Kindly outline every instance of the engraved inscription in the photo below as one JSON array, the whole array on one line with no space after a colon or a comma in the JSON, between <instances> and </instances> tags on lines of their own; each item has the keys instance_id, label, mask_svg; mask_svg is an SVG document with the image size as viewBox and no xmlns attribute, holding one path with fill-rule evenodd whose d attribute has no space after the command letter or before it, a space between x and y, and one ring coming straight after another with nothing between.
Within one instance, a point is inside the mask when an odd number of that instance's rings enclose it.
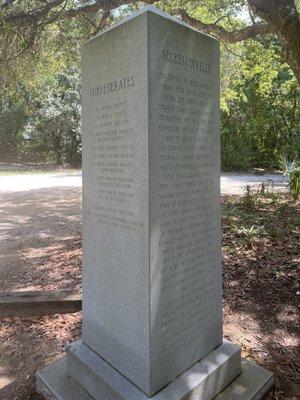
<instances>
[{"instance_id":1,"label":"engraved inscription","mask_svg":"<svg viewBox=\"0 0 300 400\"><path fill-rule=\"evenodd\" d=\"M143 227L143 223L136 214L133 204L138 195L137 188L137 176L134 172L137 167L135 161L134 129L131 120L128 101L126 97L117 101L108 96L102 96L95 104L93 120L93 130L91 136L91 144L89 154L90 171L93 180L92 187L93 196L90 196L90 202L86 208L88 213L92 214L97 222L109 226L129 230L135 230ZM127 78L115 80L108 84L104 84L90 90L90 96L100 96L135 85L134 76L132 75Z\"/></svg>"},{"instance_id":2,"label":"engraved inscription","mask_svg":"<svg viewBox=\"0 0 300 400\"><path fill-rule=\"evenodd\" d=\"M215 180L216 175L215 162L217 152L215 138L217 116L214 111L212 83L188 74L181 74L173 72L158 71L160 100L158 104L158 116L157 129L160 133L155 159L158 164L158 176L159 216L161 227L159 247L161 270L161 281L160 304L158 315L161 346L159 350L169 357L184 347L198 341L205 332L211 330L219 317L219 309L215 305L215 294L217 290L214 269L218 264L219 253L215 250L218 244L219 226L213 222L218 220L218 207ZM182 64L186 63L187 69L192 67L192 60L163 50L163 54L167 61ZM209 63L203 62L198 67L204 72L210 72Z\"/></svg>"}]
</instances>

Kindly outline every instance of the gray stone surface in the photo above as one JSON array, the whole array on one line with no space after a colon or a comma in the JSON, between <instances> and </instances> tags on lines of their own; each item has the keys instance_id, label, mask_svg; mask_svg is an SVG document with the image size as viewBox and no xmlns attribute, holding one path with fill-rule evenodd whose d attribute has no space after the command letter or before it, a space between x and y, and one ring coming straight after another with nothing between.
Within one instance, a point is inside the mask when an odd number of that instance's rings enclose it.
<instances>
[{"instance_id":1,"label":"gray stone surface","mask_svg":"<svg viewBox=\"0 0 300 400\"><path fill-rule=\"evenodd\" d=\"M83 281L83 339L86 344L148 395L152 395L222 343L220 241L219 182L219 47L217 41L163 15L151 6L144 11L91 40L84 46L82 55L83 149L83 244L84 258Z\"/></svg>"},{"instance_id":2,"label":"gray stone surface","mask_svg":"<svg viewBox=\"0 0 300 400\"><path fill-rule=\"evenodd\" d=\"M214 39L154 13L148 14L149 99L149 149L150 165L149 188L150 276L150 319L151 383L155 391L162 387L222 343L222 325L221 308L222 288L221 278L219 188L220 167L219 160L219 43Z\"/></svg>"},{"instance_id":3,"label":"gray stone surface","mask_svg":"<svg viewBox=\"0 0 300 400\"><path fill-rule=\"evenodd\" d=\"M209 400L213 398L221 391L240 373L241 367L241 359L239 347L229 342L224 343L186 371L179 377L152 397L153 400L182 400L187 398L201 400ZM69 348L67 353L68 365L68 370L71 375L95 400L110 399L135 400L145 400L150 398L119 373L81 341L72 344Z\"/></svg>"},{"instance_id":4,"label":"gray stone surface","mask_svg":"<svg viewBox=\"0 0 300 400\"><path fill-rule=\"evenodd\" d=\"M192 400L210 400L217 395L218 400L258 400L273 383L272 373L243 361L242 373L236 378L240 371L240 349L230 343L222 341L219 182L220 169L219 116L219 45L215 40L194 30L151 7L148 7L88 42L83 49L82 60L83 151L83 339L68 348L67 358L37 373L37 389L46 399L73 400Z\"/></svg>"},{"instance_id":5,"label":"gray stone surface","mask_svg":"<svg viewBox=\"0 0 300 400\"><path fill-rule=\"evenodd\" d=\"M242 360L242 367L241 374L220 394L214 400L260 400L270 389L274 382L272 373L249 361ZM37 373L37 389L39 393L43 395L46 400L93 400L79 385L76 381L67 375L66 358ZM105 396L99 400L119 400L122 398ZM188 397L184 400L201 400L198 396ZM144 394L139 400L144 400L148 398ZM157 400L155 396L152 400Z\"/></svg>"},{"instance_id":6,"label":"gray stone surface","mask_svg":"<svg viewBox=\"0 0 300 400\"><path fill-rule=\"evenodd\" d=\"M67 361L66 357L61 360L38 372L36 376L36 388L38 393L43 396L44 399L49 400L93 400L91 396L73 379L68 375L67 370ZM107 398L102 400L108 400Z\"/></svg>"},{"instance_id":7,"label":"gray stone surface","mask_svg":"<svg viewBox=\"0 0 300 400\"><path fill-rule=\"evenodd\" d=\"M265 394L270 391L274 384L274 377L273 373L248 360L242 359L242 365L241 374L223 391L213 400L259 400L263 398Z\"/></svg>"},{"instance_id":8,"label":"gray stone surface","mask_svg":"<svg viewBox=\"0 0 300 400\"><path fill-rule=\"evenodd\" d=\"M83 340L112 365L136 384L147 391L150 385L150 355L149 342L150 338L149 313L149 244L148 207L148 158L147 139L148 131L147 30L147 13L109 31L84 44L82 55L83 156L83 252L84 256L83 275Z\"/></svg>"}]
</instances>

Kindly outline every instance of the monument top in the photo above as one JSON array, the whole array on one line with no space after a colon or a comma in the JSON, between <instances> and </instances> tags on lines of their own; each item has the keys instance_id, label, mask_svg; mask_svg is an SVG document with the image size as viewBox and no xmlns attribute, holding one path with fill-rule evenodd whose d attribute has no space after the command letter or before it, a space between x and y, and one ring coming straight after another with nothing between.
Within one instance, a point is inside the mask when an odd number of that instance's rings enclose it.
<instances>
[{"instance_id":1,"label":"monument top","mask_svg":"<svg viewBox=\"0 0 300 400\"><path fill-rule=\"evenodd\" d=\"M206 34L196 29L182 21L174 17L167 13L152 5L148 5L143 7L138 11L132 14L125 18L123 18L118 22L112 25L98 34L94 37L88 40L87 43L94 40L98 37L124 24L131 20L148 12L152 12L153 13L161 16L187 28L190 30L197 32L209 37L214 40L218 41L215 37Z\"/></svg>"}]
</instances>

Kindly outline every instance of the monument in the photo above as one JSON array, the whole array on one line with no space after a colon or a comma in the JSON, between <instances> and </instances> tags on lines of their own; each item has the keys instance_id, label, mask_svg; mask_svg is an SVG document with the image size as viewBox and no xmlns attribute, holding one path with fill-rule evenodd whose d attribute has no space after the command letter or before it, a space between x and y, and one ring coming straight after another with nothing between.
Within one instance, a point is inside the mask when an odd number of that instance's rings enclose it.
<instances>
[{"instance_id":1,"label":"monument","mask_svg":"<svg viewBox=\"0 0 300 400\"><path fill-rule=\"evenodd\" d=\"M84 45L82 53L83 193L83 339L69 346L66 358L37 374L37 391L47 399L72 400L82 399L111 400L163 400L258 399L272 386L273 374L244 360L241 364L240 348L222 339L222 290L220 246L220 213L219 70L219 43L214 39L195 30L150 6L113 26Z\"/></svg>"}]
</instances>

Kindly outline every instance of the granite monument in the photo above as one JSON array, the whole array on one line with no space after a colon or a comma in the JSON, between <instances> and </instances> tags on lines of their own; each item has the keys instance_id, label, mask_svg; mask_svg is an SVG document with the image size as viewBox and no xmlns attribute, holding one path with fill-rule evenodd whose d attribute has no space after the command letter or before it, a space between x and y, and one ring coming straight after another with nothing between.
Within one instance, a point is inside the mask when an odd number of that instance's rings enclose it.
<instances>
[{"instance_id":1,"label":"granite monument","mask_svg":"<svg viewBox=\"0 0 300 400\"><path fill-rule=\"evenodd\" d=\"M83 339L69 346L65 360L38 373L37 389L47 399L145 400L149 398L157 400L210 400L218 395L217 399L256 399L272 385L272 376L269 372L241 360L239 347L222 340L222 290L220 246L220 192L219 83L219 43L214 39L195 30L150 6L108 29L85 44L82 51L83 195ZM241 385L245 389L241 397L229 397Z\"/></svg>"}]
</instances>

